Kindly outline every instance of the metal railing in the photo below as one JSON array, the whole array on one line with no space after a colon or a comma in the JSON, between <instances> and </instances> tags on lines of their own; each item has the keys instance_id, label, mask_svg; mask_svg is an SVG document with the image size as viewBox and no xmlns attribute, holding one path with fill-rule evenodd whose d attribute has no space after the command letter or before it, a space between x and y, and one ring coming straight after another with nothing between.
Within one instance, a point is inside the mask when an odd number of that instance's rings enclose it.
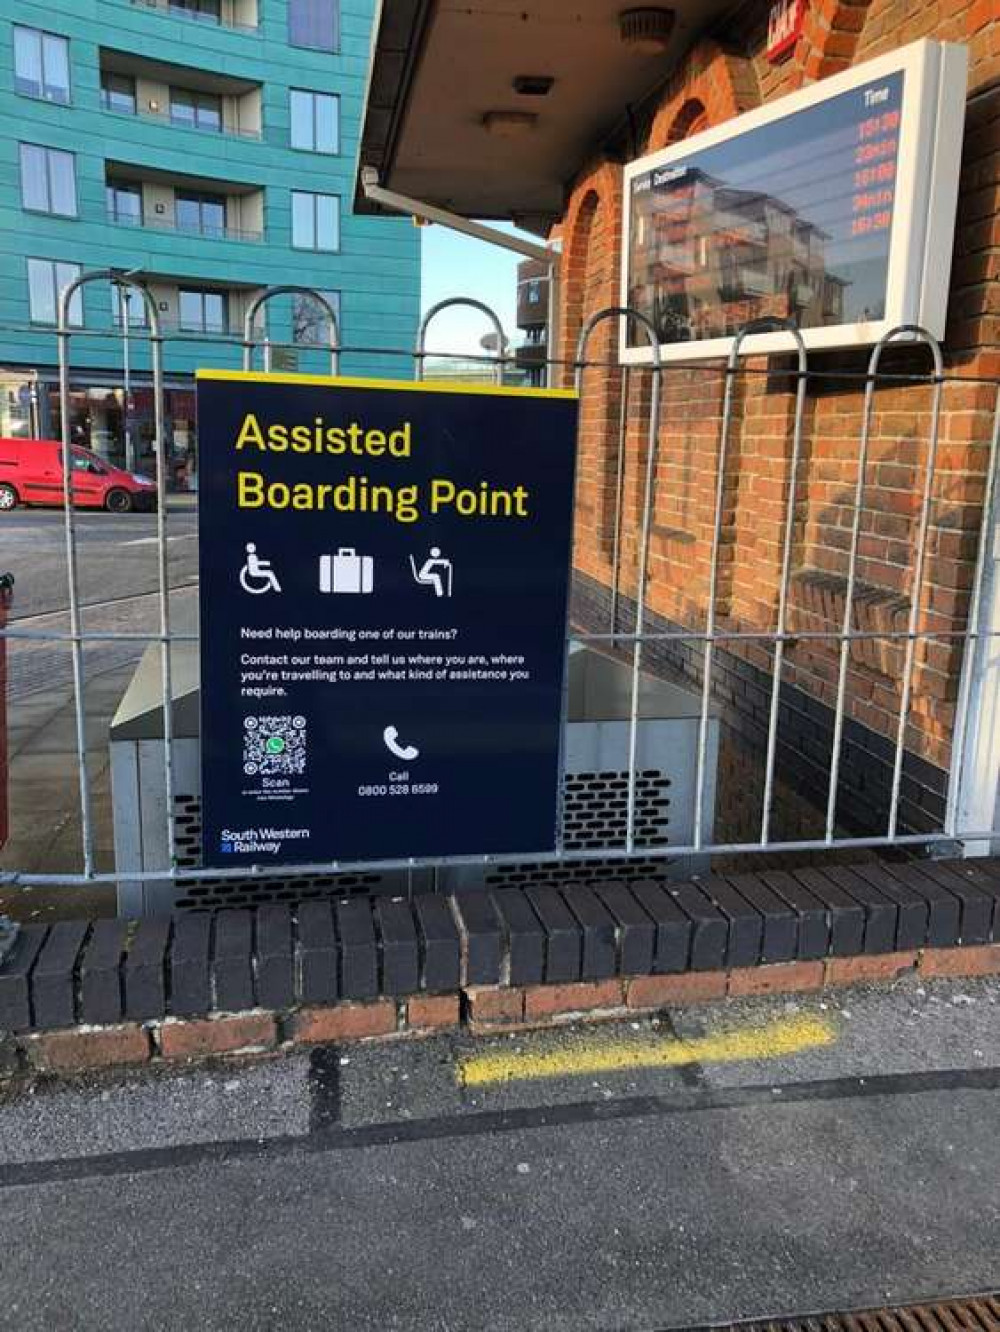
<instances>
[{"instance_id":1,"label":"metal railing","mask_svg":"<svg viewBox=\"0 0 1000 1332\"><path fill-rule=\"evenodd\" d=\"M132 230L146 230L167 231L214 240L228 240L252 243L263 242L265 234L263 230L234 227L227 224L218 226L204 224L190 225L178 222L175 218L142 216L108 210L106 220L114 225L126 227Z\"/></svg>"},{"instance_id":2,"label":"metal railing","mask_svg":"<svg viewBox=\"0 0 1000 1332\"><path fill-rule=\"evenodd\" d=\"M909 325L892 330L874 347L865 372L811 370L801 334L779 321L758 321L739 331L722 371L723 390L713 475L706 479L712 496L706 597L700 624L651 629L650 563L658 506L672 478L663 479L664 389L674 374L719 376L719 366L666 366L661 360L653 323L634 310L616 306L595 312L582 327L573 361L562 365L584 397L594 374L622 374L618 425L605 431L605 448L614 467L615 508L610 577L604 586L611 615L607 629L577 627L568 637L599 650L626 653L631 669L628 733L628 800L622 840L588 849L512 856L464 856L448 859L251 867L262 878L417 868L422 865L581 861L665 860L692 854L725 855L765 851L801 852L864 847L923 847L988 842L995 836L990 827L964 827L960 811L966 732L983 681L972 665L977 643L999 633L982 616L983 586L992 556L991 538L1000 422L1000 385L978 377L945 375L940 345L924 331ZM19 628L16 622L0 632L7 642L36 639L68 643L71 649L81 818L82 870L78 873L0 872L0 883L74 885L117 882L118 873L95 869L84 709L84 644L111 641L158 643L163 704L163 785L169 864L163 869L129 871L129 879L146 882L246 879L247 867L177 865L174 802L171 645L199 641L195 633L172 633L167 562L166 451L157 447L158 632L83 632L80 610L77 534L69 467L69 416L62 411L66 563L69 589L70 633ZM726 519L731 447L738 423L737 384L762 380L784 392L794 384L773 626L744 628L720 610L719 585ZM870 630L856 627L855 614L877 388L922 385L932 392L927 435L913 532L909 609L905 628ZM791 628L789 618L806 447L806 408L810 390L835 379L864 394L857 449L844 448L844 461L853 466L842 614L829 628ZM949 383L992 386L994 398L984 506L967 621L945 628L925 621L929 540L934 521L943 388ZM700 669L693 837L689 845L638 846L636 836L638 734L643 676L653 646L693 649ZM756 836L714 840L705 834L709 720L716 696L718 661L764 646L773 655L763 740L762 814ZM788 652L805 646L829 650L837 666L823 834L777 838L774 828L778 735ZM855 833L838 825L845 724L853 713L848 680L852 647L871 639L899 644L903 653L886 825ZM912 718L918 644L964 647L954 720L946 818L929 830L906 831L899 814L907 735ZM343 352L400 356L420 379L427 356L427 330L443 311L460 306L482 312L498 339L495 354L478 358L492 365L498 384L514 358L508 355L502 324L490 306L464 296L441 302L426 313L411 351L341 347L336 313L321 292L284 285L261 293L247 311L241 344L245 368L260 342L253 318L272 296L306 293L324 308L329 322L331 369L337 373ZM650 346L652 364L640 371L588 354L596 328L626 320L641 330ZM141 283L129 282L146 304L153 366L156 439L164 440L162 334L153 300ZM64 407L69 394L69 301L88 282L122 280L120 273L85 273L61 294L58 336L61 392ZM744 339L765 329L786 331L793 364L750 364L740 356ZM929 352L931 371L883 370L883 356L898 343ZM629 409L630 383L641 373L649 376L647 415L638 421ZM623 501L632 467L638 506L637 533L629 532ZM626 538L634 537L634 595L622 591ZM622 627L622 601L632 601L631 628ZM645 453L629 439L633 427L645 441ZM687 571L677 568L673 575L683 583Z\"/></svg>"},{"instance_id":3,"label":"metal railing","mask_svg":"<svg viewBox=\"0 0 1000 1332\"><path fill-rule=\"evenodd\" d=\"M223 17L222 13L218 16L210 12L201 12L170 3L164 3L160 0L131 0L132 5L169 17L204 24L208 26L250 34L258 34L260 30L259 22L254 24L244 24Z\"/></svg>"},{"instance_id":4,"label":"metal railing","mask_svg":"<svg viewBox=\"0 0 1000 1332\"><path fill-rule=\"evenodd\" d=\"M222 123L217 127L200 126L171 115L169 110L161 111L144 110L136 106L132 110L113 106L110 96L102 96L101 109L106 113L126 118L138 118L145 121L171 128L192 130L217 137L233 137L259 141L263 140L263 130L259 128L247 128L237 125Z\"/></svg>"}]
</instances>

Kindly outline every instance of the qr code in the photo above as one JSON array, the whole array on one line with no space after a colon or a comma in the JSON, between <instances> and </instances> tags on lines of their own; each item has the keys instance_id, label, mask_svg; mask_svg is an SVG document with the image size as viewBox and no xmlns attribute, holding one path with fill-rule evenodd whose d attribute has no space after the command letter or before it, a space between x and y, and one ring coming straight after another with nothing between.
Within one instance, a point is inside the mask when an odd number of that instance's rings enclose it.
<instances>
[{"instance_id":1,"label":"qr code","mask_svg":"<svg viewBox=\"0 0 1000 1332\"><path fill-rule=\"evenodd\" d=\"M276 776L298 775L306 770L307 724L304 716L261 716L244 718L244 772L249 775Z\"/></svg>"}]
</instances>

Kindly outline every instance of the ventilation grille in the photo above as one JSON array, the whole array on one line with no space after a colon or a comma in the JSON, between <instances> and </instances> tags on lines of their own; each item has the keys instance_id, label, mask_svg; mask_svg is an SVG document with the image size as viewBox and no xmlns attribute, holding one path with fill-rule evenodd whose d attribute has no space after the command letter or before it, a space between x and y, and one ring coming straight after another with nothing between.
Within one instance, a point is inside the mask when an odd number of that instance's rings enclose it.
<instances>
[{"instance_id":1,"label":"ventilation grille","mask_svg":"<svg viewBox=\"0 0 1000 1332\"><path fill-rule=\"evenodd\" d=\"M183 895L177 898L176 908L250 907L272 903L344 896L353 893L373 894L392 890L382 873L352 873L293 876L287 879L274 878L218 879L209 878L183 885ZM175 801L175 825L178 866L182 868L197 868L201 863L201 802L198 796L176 796Z\"/></svg>"},{"instance_id":2,"label":"ventilation grille","mask_svg":"<svg viewBox=\"0 0 1000 1332\"><path fill-rule=\"evenodd\" d=\"M176 904L179 909L247 906L360 893L372 894L399 890L393 876L377 873L352 872L273 878L206 879L186 885ZM564 776L564 848L568 854L623 844L626 838L629 782L627 771L573 772ZM613 877L619 880L636 880L663 873L663 860L639 859L630 861L606 860L544 864L528 863L494 867L485 874L486 887L526 883L588 883ZM635 827L634 845L637 851L669 845L670 777L652 768L636 774ZM175 797L175 825L179 867L196 869L201 863L201 802L199 796L185 795Z\"/></svg>"},{"instance_id":3,"label":"ventilation grille","mask_svg":"<svg viewBox=\"0 0 1000 1332\"><path fill-rule=\"evenodd\" d=\"M713 1324L710 1332L1000 1332L1000 1303L994 1293L934 1303L881 1307L857 1312L785 1317L752 1322ZM708 1332L708 1329L696 1329L691 1332Z\"/></svg>"},{"instance_id":4,"label":"ventilation grille","mask_svg":"<svg viewBox=\"0 0 1000 1332\"><path fill-rule=\"evenodd\" d=\"M627 830L629 777L627 771L583 772L568 773L564 779L564 849L568 853L624 844ZM527 863L509 866L497 866L486 873L488 887L549 883L565 884L607 881L609 875L618 880L636 880L663 874L665 861L656 859L600 860L550 864ZM669 845L670 778L656 768L636 773L634 844L637 850Z\"/></svg>"},{"instance_id":5,"label":"ventilation grille","mask_svg":"<svg viewBox=\"0 0 1000 1332\"><path fill-rule=\"evenodd\" d=\"M586 850L623 843L627 832L629 778L627 771L568 773L564 780L564 847L566 851ZM644 770L635 775L635 803L634 844L639 849L665 846L669 841L669 797L670 779L659 770Z\"/></svg>"}]
</instances>

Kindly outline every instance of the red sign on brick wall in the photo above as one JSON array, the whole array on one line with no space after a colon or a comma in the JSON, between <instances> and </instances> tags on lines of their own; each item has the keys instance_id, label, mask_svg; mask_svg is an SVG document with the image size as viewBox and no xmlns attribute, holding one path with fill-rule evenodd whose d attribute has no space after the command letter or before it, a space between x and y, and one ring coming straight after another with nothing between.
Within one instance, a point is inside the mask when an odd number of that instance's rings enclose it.
<instances>
[{"instance_id":1,"label":"red sign on brick wall","mask_svg":"<svg viewBox=\"0 0 1000 1332\"><path fill-rule=\"evenodd\" d=\"M775 62L791 52L803 28L806 11L806 0L777 0L770 5L766 52L767 60Z\"/></svg>"}]
</instances>

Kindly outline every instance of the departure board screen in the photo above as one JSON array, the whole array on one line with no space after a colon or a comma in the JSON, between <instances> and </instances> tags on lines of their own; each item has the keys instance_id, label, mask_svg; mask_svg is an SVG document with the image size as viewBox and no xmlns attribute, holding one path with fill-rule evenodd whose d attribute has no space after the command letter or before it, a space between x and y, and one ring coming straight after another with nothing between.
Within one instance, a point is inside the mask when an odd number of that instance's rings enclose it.
<instances>
[{"instance_id":1,"label":"departure board screen","mask_svg":"<svg viewBox=\"0 0 1000 1332\"><path fill-rule=\"evenodd\" d=\"M891 230L894 215L904 75L898 71L698 150L676 157L631 178L627 265L627 303L651 320L663 345L730 337L750 320L768 316L792 320L802 330L885 319ZM645 346L645 333L632 322L628 346Z\"/></svg>"}]
</instances>

